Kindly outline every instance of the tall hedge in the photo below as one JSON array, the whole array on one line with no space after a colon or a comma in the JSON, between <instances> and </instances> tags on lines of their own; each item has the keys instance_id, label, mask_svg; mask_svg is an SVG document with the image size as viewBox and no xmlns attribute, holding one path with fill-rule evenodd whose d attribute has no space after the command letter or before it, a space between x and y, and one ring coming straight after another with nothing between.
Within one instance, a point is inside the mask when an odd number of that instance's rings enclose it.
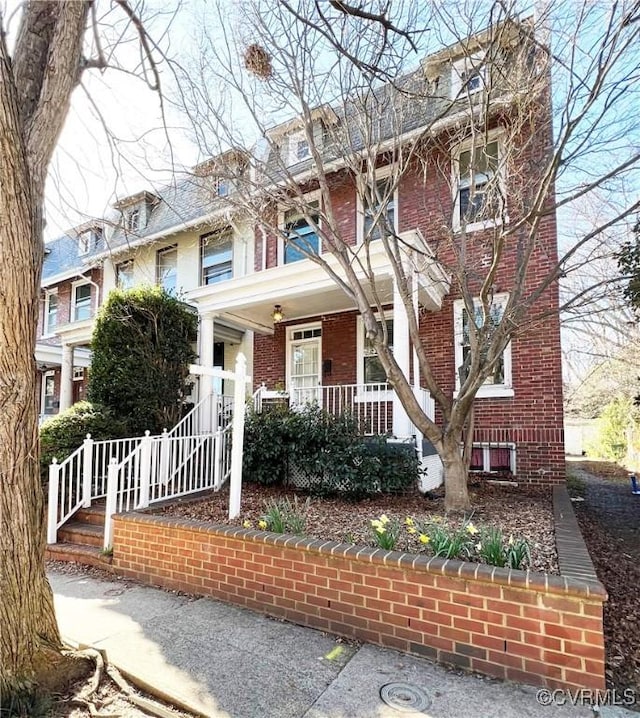
<instances>
[{"instance_id":1,"label":"tall hedge","mask_svg":"<svg viewBox=\"0 0 640 718\"><path fill-rule=\"evenodd\" d=\"M111 410L116 418L125 421L129 435L139 435L148 429L154 434L172 426L181 418L187 391L188 366L196 359L193 345L197 337L197 316L192 308L167 293L161 287L148 286L124 290L115 290L110 293L97 318L91 345L93 354L88 389L88 399Z\"/></svg>"}]
</instances>

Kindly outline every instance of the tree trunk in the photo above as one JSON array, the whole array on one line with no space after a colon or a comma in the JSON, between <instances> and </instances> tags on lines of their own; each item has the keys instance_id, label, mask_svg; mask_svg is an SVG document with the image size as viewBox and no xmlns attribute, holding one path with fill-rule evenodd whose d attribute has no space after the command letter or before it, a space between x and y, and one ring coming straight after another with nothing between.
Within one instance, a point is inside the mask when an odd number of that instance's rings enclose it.
<instances>
[{"instance_id":1,"label":"tree trunk","mask_svg":"<svg viewBox=\"0 0 640 718\"><path fill-rule=\"evenodd\" d=\"M70 94L78 82L82 42L88 4L84 2L37 2L25 3L13 56L9 57L4 33L0 34L0 468L0 704L4 707L23 705L21 714L30 714L24 703L37 685L45 690L67 683L70 660L60 653L61 643L54 612L52 592L45 575L45 513L39 466L35 349L39 310L40 280L43 255L42 212L45 179L49 161L69 105Z\"/></svg>"},{"instance_id":2,"label":"tree trunk","mask_svg":"<svg viewBox=\"0 0 640 718\"><path fill-rule=\"evenodd\" d=\"M444 464L445 512L462 512L469 511L471 507L467 485L468 469L458 437L457 431L452 437L449 433L444 434L440 456Z\"/></svg>"}]
</instances>

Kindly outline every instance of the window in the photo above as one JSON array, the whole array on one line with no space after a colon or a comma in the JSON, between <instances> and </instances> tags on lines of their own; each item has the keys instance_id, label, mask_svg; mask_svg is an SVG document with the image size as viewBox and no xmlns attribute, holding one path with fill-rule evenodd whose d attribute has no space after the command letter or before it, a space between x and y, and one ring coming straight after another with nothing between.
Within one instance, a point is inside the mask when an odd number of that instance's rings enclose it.
<instances>
[{"instance_id":1,"label":"window","mask_svg":"<svg viewBox=\"0 0 640 718\"><path fill-rule=\"evenodd\" d=\"M386 232L396 232L396 191L391 190L391 178L387 177L377 179L375 191L371 192L371 203L364 198L362 202L362 231L360 236L364 239L379 239L382 235L383 228ZM386 213L381 211L381 207L386 201Z\"/></svg>"},{"instance_id":2,"label":"window","mask_svg":"<svg viewBox=\"0 0 640 718\"><path fill-rule=\"evenodd\" d=\"M452 67L451 86L451 96L453 100L459 96L463 97L477 93L483 89L488 78L487 67L484 54L476 54L469 57L462 58L454 63Z\"/></svg>"},{"instance_id":3,"label":"window","mask_svg":"<svg viewBox=\"0 0 640 718\"><path fill-rule=\"evenodd\" d=\"M91 318L92 312L92 297L91 284L87 283L73 285L72 297L72 321L83 321Z\"/></svg>"},{"instance_id":4,"label":"window","mask_svg":"<svg viewBox=\"0 0 640 718\"><path fill-rule=\"evenodd\" d=\"M44 334L47 335L53 334L57 325L58 299L57 292L53 291L54 292L47 292L45 297L44 318Z\"/></svg>"},{"instance_id":5,"label":"window","mask_svg":"<svg viewBox=\"0 0 640 718\"><path fill-rule=\"evenodd\" d=\"M214 180L214 191L218 197L227 197L229 194L229 181L223 178L219 177Z\"/></svg>"},{"instance_id":6,"label":"window","mask_svg":"<svg viewBox=\"0 0 640 718\"><path fill-rule=\"evenodd\" d=\"M125 262L119 263L116 267L116 283L118 288L126 290L132 288L134 285L134 264L133 259Z\"/></svg>"},{"instance_id":7,"label":"window","mask_svg":"<svg viewBox=\"0 0 640 718\"><path fill-rule=\"evenodd\" d=\"M454 322L456 334L455 342L456 388L458 389L468 374L471 352L470 334L474 328L462 300L457 300L454 304ZM503 353L494 366L492 372L487 378L477 394L478 398L487 397L508 397L513 396L511 369L511 345L508 344ZM508 297L508 295L495 295L490 311L489 319L493 325L497 325L501 320ZM475 311L476 315L475 325L479 328L483 325L482 308L476 304Z\"/></svg>"},{"instance_id":8,"label":"window","mask_svg":"<svg viewBox=\"0 0 640 718\"><path fill-rule=\"evenodd\" d=\"M84 380L84 369L81 367L74 366L73 369L73 375L72 380L75 381L80 381Z\"/></svg>"},{"instance_id":9,"label":"window","mask_svg":"<svg viewBox=\"0 0 640 718\"><path fill-rule=\"evenodd\" d=\"M292 263L307 258L309 253L318 254L320 250L318 235L305 217L300 217L299 211L291 210L284 215L284 233L285 237L284 246L284 264ZM317 225L319 221L319 215L312 215L312 220ZM312 205L317 206L317 202Z\"/></svg>"},{"instance_id":10,"label":"window","mask_svg":"<svg viewBox=\"0 0 640 718\"><path fill-rule=\"evenodd\" d=\"M307 159L311 156L309 143L304 130L303 131L297 132L289 136L289 165L293 165Z\"/></svg>"},{"instance_id":11,"label":"window","mask_svg":"<svg viewBox=\"0 0 640 718\"><path fill-rule=\"evenodd\" d=\"M373 343L366 335L366 330L363 323L361 329L363 338L362 363L362 383L370 385L379 384L383 384L387 382L386 374L378 356L377 351ZM393 319L386 319L387 339L389 348L393 353ZM381 322L378 322L378 326L382 328Z\"/></svg>"},{"instance_id":12,"label":"window","mask_svg":"<svg viewBox=\"0 0 640 718\"><path fill-rule=\"evenodd\" d=\"M466 230L484 227L486 222L493 223L499 214L501 194L498 174L499 158L499 142L495 140L481 146L463 148L459 153L455 163L456 171L456 185L457 189L454 210L454 228L465 226Z\"/></svg>"},{"instance_id":13,"label":"window","mask_svg":"<svg viewBox=\"0 0 640 718\"><path fill-rule=\"evenodd\" d=\"M201 285L208 285L213 284L233 278L233 266L232 262L233 256L233 234L228 230L223 232L212 232L201 237Z\"/></svg>"},{"instance_id":14,"label":"window","mask_svg":"<svg viewBox=\"0 0 640 718\"><path fill-rule=\"evenodd\" d=\"M482 443L474 443L472 447L470 467L470 471L493 472L497 472L515 474L516 469L515 462L516 454L515 449L515 445L511 443Z\"/></svg>"},{"instance_id":15,"label":"window","mask_svg":"<svg viewBox=\"0 0 640 718\"><path fill-rule=\"evenodd\" d=\"M176 245L157 251L157 283L163 287L168 294L176 294L177 284L177 256L178 254Z\"/></svg>"},{"instance_id":16,"label":"window","mask_svg":"<svg viewBox=\"0 0 640 718\"><path fill-rule=\"evenodd\" d=\"M90 232L86 232L78 236L78 255L84 255L88 253L90 249L91 245L91 236L92 236Z\"/></svg>"},{"instance_id":17,"label":"window","mask_svg":"<svg viewBox=\"0 0 640 718\"><path fill-rule=\"evenodd\" d=\"M129 232L137 232L139 228L140 216L140 209L133 209L126 212L125 217L125 229Z\"/></svg>"},{"instance_id":18,"label":"window","mask_svg":"<svg viewBox=\"0 0 640 718\"><path fill-rule=\"evenodd\" d=\"M42 409L44 414L54 414L57 407L57 403L55 393L55 371L47 371L42 378Z\"/></svg>"}]
</instances>

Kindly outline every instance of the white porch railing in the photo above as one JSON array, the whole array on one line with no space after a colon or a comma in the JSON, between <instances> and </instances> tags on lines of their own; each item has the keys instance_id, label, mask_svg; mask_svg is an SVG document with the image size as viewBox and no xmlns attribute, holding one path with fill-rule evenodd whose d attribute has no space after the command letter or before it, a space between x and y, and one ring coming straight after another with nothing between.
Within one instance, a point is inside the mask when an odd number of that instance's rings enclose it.
<instances>
[{"instance_id":1,"label":"white porch railing","mask_svg":"<svg viewBox=\"0 0 640 718\"><path fill-rule=\"evenodd\" d=\"M345 412L351 413L357 420L361 431L367 435L394 433L393 410L394 392L388 383L319 386L293 390L289 392L278 392L277 396L284 398L288 397L292 406L302 406L316 403L330 413L336 416ZM434 420L435 408L431 394L426 389L416 388L415 394L420 405L430 419ZM253 406L256 411L261 411L265 400L276 396L276 392L270 391L263 385L253 395ZM416 427L411 424L413 436L418 433Z\"/></svg>"}]
</instances>

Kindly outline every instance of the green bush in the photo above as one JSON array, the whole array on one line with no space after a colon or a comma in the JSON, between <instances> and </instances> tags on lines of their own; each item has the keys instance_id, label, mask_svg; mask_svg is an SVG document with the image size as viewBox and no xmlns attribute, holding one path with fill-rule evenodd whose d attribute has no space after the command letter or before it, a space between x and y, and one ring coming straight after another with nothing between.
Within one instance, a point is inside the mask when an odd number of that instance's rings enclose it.
<instances>
[{"instance_id":1,"label":"green bush","mask_svg":"<svg viewBox=\"0 0 640 718\"><path fill-rule=\"evenodd\" d=\"M587 445L587 452L589 456L617 461L623 460L627 452L627 428L634 422L634 412L632 400L626 397L616 397L606 406L598 419L597 426L597 435L594 441Z\"/></svg>"},{"instance_id":2,"label":"green bush","mask_svg":"<svg viewBox=\"0 0 640 718\"><path fill-rule=\"evenodd\" d=\"M157 433L176 424L182 416L187 388L188 368L196 356L192 346L197 338L197 316L192 309L159 287L139 287L129 290L112 290L98 315L91 343L93 354L88 389L88 399L109 408L116 416L125 420L131 435L140 435L146 430Z\"/></svg>"},{"instance_id":3,"label":"green bush","mask_svg":"<svg viewBox=\"0 0 640 718\"><path fill-rule=\"evenodd\" d=\"M41 474L44 481L48 479L48 468L54 457L61 462L81 445L87 434L91 434L93 440L104 440L126 436L126 424L115 417L111 411L103 407L97 406L87 401L83 401L76 404L45 422L40 429L40 458Z\"/></svg>"},{"instance_id":4,"label":"green bush","mask_svg":"<svg viewBox=\"0 0 640 718\"><path fill-rule=\"evenodd\" d=\"M390 443L386 436L366 437L359 434L356 419L347 413L336 418L313 404L301 410L293 411L286 407L273 408L260 414L249 412L245 427L244 472L248 479L264 485L285 485L291 473L296 475L309 493L322 496L339 495L355 500L381 493L398 493L416 488L419 475L419 463L413 446Z\"/></svg>"}]
</instances>

